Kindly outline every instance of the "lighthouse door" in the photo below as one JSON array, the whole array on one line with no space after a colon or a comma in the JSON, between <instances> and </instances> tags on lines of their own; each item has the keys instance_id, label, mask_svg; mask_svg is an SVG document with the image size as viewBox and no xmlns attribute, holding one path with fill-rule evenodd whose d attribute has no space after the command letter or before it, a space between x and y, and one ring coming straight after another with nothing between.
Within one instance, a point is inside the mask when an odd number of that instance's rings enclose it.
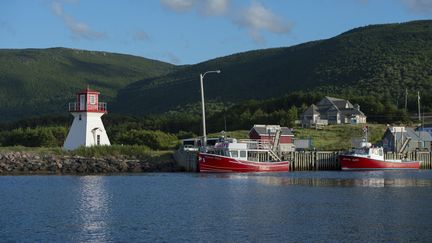
<instances>
[{"instance_id":1,"label":"lighthouse door","mask_svg":"<svg viewBox=\"0 0 432 243\"><path fill-rule=\"evenodd\" d=\"M86 103L85 98L86 98L84 94L81 94L80 97L79 109L82 111L85 110Z\"/></svg>"}]
</instances>

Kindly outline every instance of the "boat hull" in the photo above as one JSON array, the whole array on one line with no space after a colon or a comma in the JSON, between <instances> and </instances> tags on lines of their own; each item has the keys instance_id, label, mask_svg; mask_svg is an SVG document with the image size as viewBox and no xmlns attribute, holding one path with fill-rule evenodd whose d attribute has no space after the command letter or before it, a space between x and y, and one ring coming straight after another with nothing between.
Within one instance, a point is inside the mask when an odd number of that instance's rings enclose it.
<instances>
[{"instance_id":1,"label":"boat hull","mask_svg":"<svg viewBox=\"0 0 432 243\"><path fill-rule=\"evenodd\" d=\"M387 161L374 159L363 157L354 156L346 155L339 155L339 159L341 166L341 170L371 170L394 169L420 169L420 162L416 161Z\"/></svg>"},{"instance_id":2,"label":"boat hull","mask_svg":"<svg viewBox=\"0 0 432 243\"><path fill-rule=\"evenodd\" d=\"M199 171L202 172L282 172L289 171L289 161L275 162L257 162L240 160L224 156L212 154L203 153L199 153L198 155Z\"/></svg>"}]
</instances>

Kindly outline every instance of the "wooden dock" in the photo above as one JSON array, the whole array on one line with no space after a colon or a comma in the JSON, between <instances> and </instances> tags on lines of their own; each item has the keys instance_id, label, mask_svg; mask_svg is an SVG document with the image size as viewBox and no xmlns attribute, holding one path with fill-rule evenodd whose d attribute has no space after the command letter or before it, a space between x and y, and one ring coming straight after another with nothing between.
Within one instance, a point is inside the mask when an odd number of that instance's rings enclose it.
<instances>
[{"instance_id":1,"label":"wooden dock","mask_svg":"<svg viewBox=\"0 0 432 243\"><path fill-rule=\"evenodd\" d=\"M297 152L291 152L283 155L284 160L291 161L291 165L290 170L293 171L303 171L324 170L340 170L341 166L338 160L338 156L341 152L327 151L309 151L301 152L295 151Z\"/></svg>"},{"instance_id":2,"label":"wooden dock","mask_svg":"<svg viewBox=\"0 0 432 243\"><path fill-rule=\"evenodd\" d=\"M284 154L282 157L285 160L291 161L290 171L310 171L333 170L341 170L341 166L338 160L338 155L343 151L297 151ZM385 153L385 159L400 159L404 158L412 160L417 160L421 161L420 169L432 169L432 152L425 152L416 151L404 154L390 153ZM175 159L186 171L195 172L197 171L197 156L196 152L177 151L175 155Z\"/></svg>"},{"instance_id":3,"label":"wooden dock","mask_svg":"<svg viewBox=\"0 0 432 243\"><path fill-rule=\"evenodd\" d=\"M416 160L421 161L420 169L432 169L432 152L412 151L414 152L403 153L405 154L390 153L386 153L385 156L386 159L401 159Z\"/></svg>"}]
</instances>

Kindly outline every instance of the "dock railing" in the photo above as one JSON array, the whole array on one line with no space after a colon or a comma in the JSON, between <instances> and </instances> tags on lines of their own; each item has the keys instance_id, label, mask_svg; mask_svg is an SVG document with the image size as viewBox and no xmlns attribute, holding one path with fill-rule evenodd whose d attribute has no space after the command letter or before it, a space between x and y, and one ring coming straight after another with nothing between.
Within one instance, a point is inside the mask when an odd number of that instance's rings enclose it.
<instances>
[{"instance_id":1,"label":"dock railing","mask_svg":"<svg viewBox=\"0 0 432 243\"><path fill-rule=\"evenodd\" d=\"M255 139L239 139L238 143L239 142L242 143L246 143L248 149L261 149L270 150L272 149L272 145L270 142L270 141Z\"/></svg>"}]
</instances>

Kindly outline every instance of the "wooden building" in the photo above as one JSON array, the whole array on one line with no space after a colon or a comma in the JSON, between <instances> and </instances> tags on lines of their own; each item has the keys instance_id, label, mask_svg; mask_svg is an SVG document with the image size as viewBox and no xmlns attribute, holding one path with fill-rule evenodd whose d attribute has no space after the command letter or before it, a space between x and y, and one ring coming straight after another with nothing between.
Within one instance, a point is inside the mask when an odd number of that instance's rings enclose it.
<instances>
[{"instance_id":1,"label":"wooden building","mask_svg":"<svg viewBox=\"0 0 432 243\"><path fill-rule=\"evenodd\" d=\"M249 139L255 139L265 141L272 143L276 143L278 147L277 150L281 153L294 151L295 149L293 142L294 135L291 130L287 127L282 127L278 125L254 125L254 127L250 130L249 135Z\"/></svg>"},{"instance_id":2,"label":"wooden building","mask_svg":"<svg viewBox=\"0 0 432 243\"><path fill-rule=\"evenodd\" d=\"M382 145L385 152L392 152L401 153L412 152L417 150L424 151L431 151L431 147L432 137L428 132L422 131L416 131L412 128L404 127L389 127L384 134L382 141Z\"/></svg>"}]
</instances>

